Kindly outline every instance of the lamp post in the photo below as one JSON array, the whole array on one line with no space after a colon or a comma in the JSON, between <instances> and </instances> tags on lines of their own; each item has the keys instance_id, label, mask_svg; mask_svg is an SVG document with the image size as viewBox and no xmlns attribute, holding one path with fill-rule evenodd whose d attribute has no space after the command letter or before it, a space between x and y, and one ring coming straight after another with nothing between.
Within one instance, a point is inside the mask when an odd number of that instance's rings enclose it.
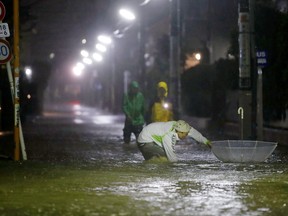
<instances>
[{"instance_id":1,"label":"lamp post","mask_svg":"<svg viewBox=\"0 0 288 216\"><path fill-rule=\"evenodd\" d=\"M138 8L137 24L138 29L137 36L138 47L139 51L138 56L138 80L144 83L144 89L145 89L147 84L146 82L145 57L144 59L145 49L145 25L143 13L140 7L145 5L151 0L145 0ZM120 16L129 22L133 21L133 23L136 19L136 16L131 10L122 8L119 11ZM124 29L126 30L125 31L129 29L129 27Z\"/></svg>"}]
</instances>

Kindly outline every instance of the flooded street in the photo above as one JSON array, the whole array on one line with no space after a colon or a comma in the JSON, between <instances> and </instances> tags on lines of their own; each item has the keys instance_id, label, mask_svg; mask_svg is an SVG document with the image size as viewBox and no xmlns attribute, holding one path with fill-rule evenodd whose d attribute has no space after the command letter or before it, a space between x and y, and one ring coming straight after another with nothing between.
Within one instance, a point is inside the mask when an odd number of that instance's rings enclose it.
<instances>
[{"instance_id":1,"label":"flooded street","mask_svg":"<svg viewBox=\"0 0 288 216\"><path fill-rule=\"evenodd\" d=\"M178 163L152 162L145 162L134 141L131 145L124 145L122 139L123 117L104 114L92 108L76 106L67 107L57 107L48 111L43 115L24 125L24 134L28 161L16 162L9 160L0 160L0 215L127 215L206 215L248 215L288 215L288 181L287 148L277 148L273 154L263 163L248 164L234 163L224 163L218 160L208 148L187 139L175 146L180 160Z\"/></svg>"}]
</instances>

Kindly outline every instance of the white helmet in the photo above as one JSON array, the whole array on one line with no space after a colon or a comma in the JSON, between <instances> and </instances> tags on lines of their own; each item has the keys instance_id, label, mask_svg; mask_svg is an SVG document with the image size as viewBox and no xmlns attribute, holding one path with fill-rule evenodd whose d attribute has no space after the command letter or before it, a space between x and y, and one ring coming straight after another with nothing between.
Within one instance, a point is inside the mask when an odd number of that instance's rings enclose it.
<instances>
[{"instance_id":1,"label":"white helmet","mask_svg":"<svg viewBox=\"0 0 288 216\"><path fill-rule=\"evenodd\" d=\"M180 132L189 132L191 128L191 126L186 122L182 120L178 120L175 125L174 128L175 129Z\"/></svg>"}]
</instances>

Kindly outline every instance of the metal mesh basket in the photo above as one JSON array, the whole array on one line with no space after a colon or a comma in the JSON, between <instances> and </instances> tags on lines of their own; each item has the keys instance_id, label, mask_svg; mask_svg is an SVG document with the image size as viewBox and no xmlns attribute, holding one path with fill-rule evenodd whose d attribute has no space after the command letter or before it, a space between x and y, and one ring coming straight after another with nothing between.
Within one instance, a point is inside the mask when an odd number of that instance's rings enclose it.
<instances>
[{"instance_id":1,"label":"metal mesh basket","mask_svg":"<svg viewBox=\"0 0 288 216\"><path fill-rule=\"evenodd\" d=\"M277 146L277 143L273 142L256 141L246 140L224 140L222 141L213 141L212 144L212 151L215 156L220 160L224 162L262 162L264 161L270 156Z\"/></svg>"}]
</instances>

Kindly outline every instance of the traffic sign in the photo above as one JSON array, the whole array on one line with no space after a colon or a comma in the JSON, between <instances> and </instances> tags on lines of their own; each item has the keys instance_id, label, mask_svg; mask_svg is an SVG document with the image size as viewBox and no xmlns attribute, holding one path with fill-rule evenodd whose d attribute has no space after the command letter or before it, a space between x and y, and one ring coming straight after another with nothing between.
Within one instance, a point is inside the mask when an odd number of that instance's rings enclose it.
<instances>
[{"instance_id":1,"label":"traffic sign","mask_svg":"<svg viewBox=\"0 0 288 216\"><path fill-rule=\"evenodd\" d=\"M0 37L5 37L3 38L8 37L10 36L10 34L9 27L7 23L0 23Z\"/></svg>"},{"instance_id":2,"label":"traffic sign","mask_svg":"<svg viewBox=\"0 0 288 216\"><path fill-rule=\"evenodd\" d=\"M2 21L4 19L6 12L4 4L3 5L2 1L0 1L0 21Z\"/></svg>"},{"instance_id":3,"label":"traffic sign","mask_svg":"<svg viewBox=\"0 0 288 216\"><path fill-rule=\"evenodd\" d=\"M8 60L9 62L12 56L10 51L10 47L9 43L5 40L4 39L0 39L0 64L4 64L8 62Z\"/></svg>"},{"instance_id":4,"label":"traffic sign","mask_svg":"<svg viewBox=\"0 0 288 216\"><path fill-rule=\"evenodd\" d=\"M257 60L257 64L259 67L263 67L267 66L267 52L265 51L257 51L256 54Z\"/></svg>"}]
</instances>

